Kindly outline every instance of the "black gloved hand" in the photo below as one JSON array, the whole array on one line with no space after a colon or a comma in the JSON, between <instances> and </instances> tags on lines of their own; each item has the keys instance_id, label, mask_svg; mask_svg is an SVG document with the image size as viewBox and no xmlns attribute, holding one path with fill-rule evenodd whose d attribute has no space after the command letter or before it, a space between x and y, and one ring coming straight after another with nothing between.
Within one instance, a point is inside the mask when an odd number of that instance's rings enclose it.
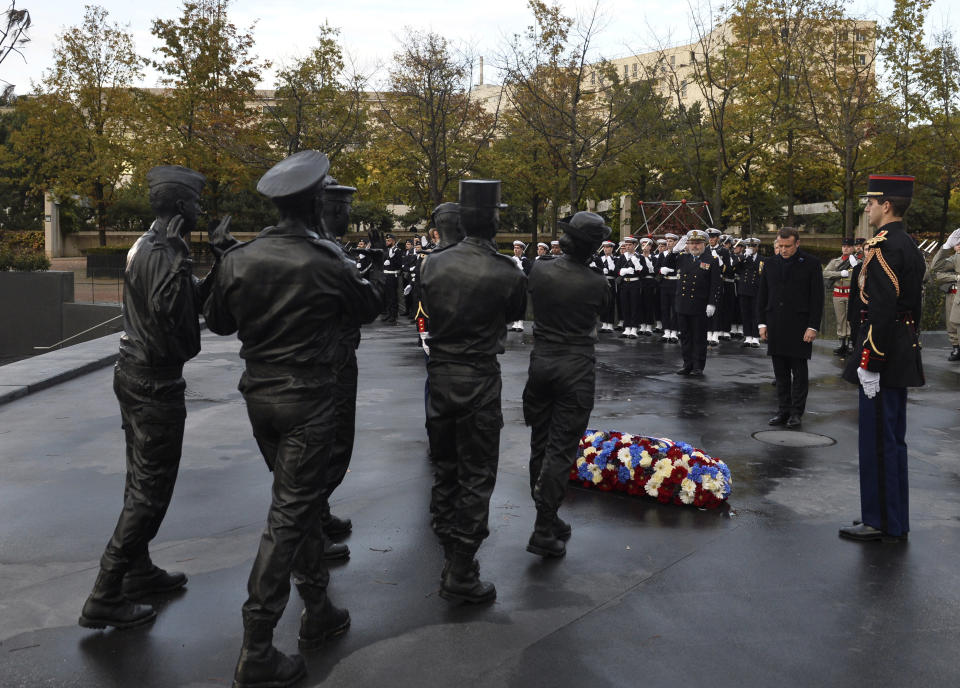
<instances>
[{"instance_id":1,"label":"black gloved hand","mask_svg":"<svg viewBox=\"0 0 960 688\"><path fill-rule=\"evenodd\" d=\"M208 229L208 240L212 251L215 257L219 258L230 248L240 242L229 232L229 228L232 216L227 214L221 221L214 226L215 220L212 220Z\"/></svg>"}]
</instances>

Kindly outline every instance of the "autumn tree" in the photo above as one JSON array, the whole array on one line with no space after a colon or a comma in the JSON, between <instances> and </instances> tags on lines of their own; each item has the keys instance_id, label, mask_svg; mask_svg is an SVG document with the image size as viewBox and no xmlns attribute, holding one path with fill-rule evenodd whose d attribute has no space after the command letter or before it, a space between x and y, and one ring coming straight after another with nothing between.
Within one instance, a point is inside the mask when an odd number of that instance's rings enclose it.
<instances>
[{"instance_id":1,"label":"autumn tree","mask_svg":"<svg viewBox=\"0 0 960 688\"><path fill-rule=\"evenodd\" d=\"M511 107L524 122L531 136L539 138L549 151L555 172L565 178L565 194L554 202L554 222L560 200L566 200L574 211L578 208L588 187L604 165L615 159L633 143L624 128L638 115L638 100L630 97L625 84L607 60L595 58L593 44L600 30L599 4L578 20L565 16L557 5L548 5L540 0L527 0L534 20L523 34L514 35L501 52L500 61L505 74L505 90Z\"/></svg>"},{"instance_id":2,"label":"autumn tree","mask_svg":"<svg viewBox=\"0 0 960 688\"><path fill-rule=\"evenodd\" d=\"M407 30L403 50L395 54L390 68L386 91L377 94L372 116L380 122L370 167L392 175L392 188L398 200L408 200L425 214L436 205L456 194L456 181L472 172L481 151L489 144L495 129L500 104L495 100L488 111L472 91L472 56L467 50L454 46L438 33Z\"/></svg>"},{"instance_id":3,"label":"autumn tree","mask_svg":"<svg viewBox=\"0 0 960 688\"><path fill-rule=\"evenodd\" d=\"M252 27L242 30L230 21L228 10L232 0L184 0L181 16L174 19L154 19L151 32L159 41L153 66L159 71L165 92L151 99L149 108L155 139L150 148L151 163L178 163L207 175L206 197L211 215L218 216L229 192L250 185L250 177L270 165L256 154L261 149L255 124L260 113L252 107L257 97L255 87L268 63L259 61L253 53L254 43Z\"/></svg>"},{"instance_id":4,"label":"autumn tree","mask_svg":"<svg viewBox=\"0 0 960 688\"><path fill-rule=\"evenodd\" d=\"M339 30L325 23L321 26L317 43L308 55L296 59L278 72L273 105L265 110L263 122L270 148L284 155L290 155L304 149L313 149L325 152L334 164L344 151L361 146L366 136L365 76L347 71L343 51L338 41Z\"/></svg>"},{"instance_id":5,"label":"autumn tree","mask_svg":"<svg viewBox=\"0 0 960 688\"><path fill-rule=\"evenodd\" d=\"M105 245L107 211L122 180L130 171L135 155L132 142L137 113L134 85L142 76L140 59L135 52L132 36L121 26L108 22L108 12L99 6L87 6L83 24L68 29L58 37L53 52L53 66L45 75L40 93L22 106L26 121L13 140L14 150L33 161L30 171L36 191L50 189L61 195L76 194L90 199L98 228L100 245Z\"/></svg>"}]
</instances>

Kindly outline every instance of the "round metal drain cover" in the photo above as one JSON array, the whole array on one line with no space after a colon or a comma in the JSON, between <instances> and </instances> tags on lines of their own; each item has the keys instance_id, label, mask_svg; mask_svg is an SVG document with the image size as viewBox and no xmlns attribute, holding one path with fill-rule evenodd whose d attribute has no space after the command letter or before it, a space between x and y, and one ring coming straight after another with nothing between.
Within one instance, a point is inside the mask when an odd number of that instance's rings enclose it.
<instances>
[{"instance_id":1,"label":"round metal drain cover","mask_svg":"<svg viewBox=\"0 0 960 688\"><path fill-rule=\"evenodd\" d=\"M790 447L816 447L833 445L836 441L832 438L818 434L799 431L783 430L773 430L769 431L760 431L753 433L752 437L757 440L771 445Z\"/></svg>"}]
</instances>

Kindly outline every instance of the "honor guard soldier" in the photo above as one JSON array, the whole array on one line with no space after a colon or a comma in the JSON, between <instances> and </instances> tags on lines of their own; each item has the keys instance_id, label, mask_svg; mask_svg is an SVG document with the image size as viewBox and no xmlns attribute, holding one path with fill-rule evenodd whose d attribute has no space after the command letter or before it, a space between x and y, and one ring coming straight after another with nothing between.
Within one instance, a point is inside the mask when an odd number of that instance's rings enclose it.
<instances>
[{"instance_id":1,"label":"honor guard soldier","mask_svg":"<svg viewBox=\"0 0 960 688\"><path fill-rule=\"evenodd\" d=\"M675 343L679 342L678 326L676 321L675 304L678 278L676 271L679 254L673 251L679 237L672 233L666 233L664 239L664 250L657 254L654 264L655 269L661 280L659 289L661 318L664 331L662 341L670 343Z\"/></svg>"},{"instance_id":2,"label":"honor guard soldier","mask_svg":"<svg viewBox=\"0 0 960 688\"><path fill-rule=\"evenodd\" d=\"M357 267L362 277L365 276L371 268L372 262L372 255L367 244L367 241L363 238L358 239L356 247L351 251L351 255L355 258Z\"/></svg>"},{"instance_id":3,"label":"honor guard soldier","mask_svg":"<svg viewBox=\"0 0 960 688\"><path fill-rule=\"evenodd\" d=\"M605 278L608 288L610 297L600 315L601 325L600 332L613 332L616 318L616 309L617 289L616 285L617 265L617 260L614 255L615 243L609 240L604 240L601 246L602 253L594 259L594 265L597 266L597 270Z\"/></svg>"},{"instance_id":4,"label":"honor guard soldier","mask_svg":"<svg viewBox=\"0 0 960 688\"><path fill-rule=\"evenodd\" d=\"M523 399L524 421L531 429L529 470L531 493L537 512L535 526L526 548L529 552L545 557L559 557L565 555L565 543L571 535L571 527L558 517L558 511L565 494L570 471L575 463L580 439L586 430L593 405L595 386L595 364L596 322L611 296L605 278L586 267L597 248L612 233L600 216L591 212L578 212L568 221L558 223L564 232L561 238L562 256L540 267L530 275L529 290L534 312L534 341Z\"/></svg>"},{"instance_id":5,"label":"honor guard soldier","mask_svg":"<svg viewBox=\"0 0 960 688\"><path fill-rule=\"evenodd\" d=\"M645 264L637 254L636 249L639 240L632 236L626 236L624 240L623 251L617 262L617 277L620 312L624 325L621 337L634 339L638 337L638 331L642 310L641 300L642 288L640 280L646 269Z\"/></svg>"},{"instance_id":6,"label":"honor guard soldier","mask_svg":"<svg viewBox=\"0 0 960 688\"><path fill-rule=\"evenodd\" d=\"M737 290L743 328L744 340L742 347L760 348L758 327L757 296L759 290L761 263L759 255L759 239L748 238L743 241L744 248L742 253L736 256L734 263L734 269L737 280Z\"/></svg>"},{"instance_id":7,"label":"honor guard soldier","mask_svg":"<svg viewBox=\"0 0 960 688\"><path fill-rule=\"evenodd\" d=\"M455 245L435 251L422 265L422 308L429 320L428 396L426 421L434 472L432 526L445 552L440 595L447 599L476 603L492 601L497 596L494 584L479 580L479 566L473 557L488 534L489 501L495 485L499 453L500 432L503 425L501 405L501 375L497 355L505 351L506 323L525 317L528 279L508 257L499 254L493 240L499 226L500 182L495 180L460 180L460 224L467 236Z\"/></svg>"},{"instance_id":8,"label":"honor guard soldier","mask_svg":"<svg viewBox=\"0 0 960 688\"><path fill-rule=\"evenodd\" d=\"M640 283L641 287L640 298L640 334L644 336L652 336L655 325L656 326L659 295L655 269L653 260L654 256L654 243L650 238L644 237L640 242L640 253L638 257L643 265Z\"/></svg>"},{"instance_id":9,"label":"honor guard soldier","mask_svg":"<svg viewBox=\"0 0 960 688\"><path fill-rule=\"evenodd\" d=\"M656 249L653 254L653 263L654 273L657 284L657 296L655 306L656 321L654 327L653 332L662 336L664 332L663 320L663 316L661 308L662 301L660 297L660 287L662 283L662 277L659 272L659 260L662 255L671 253L667 247L667 242L665 238L656 239Z\"/></svg>"},{"instance_id":10,"label":"honor guard soldier","mask_svg":"<svg viewBox=\"0 0 960 688\"><path fill-rule=\"evenodd\" d=\"M552 240L550 246L550 255L555 258L562 254L560 247L559 240Z\"/></svg>"},{"instance_id":11,"label":"honor guard soldier","mask_svg":"<svg viewBox=\"0 0 960 688\"><path fill-rule=\"evenodd\" d=\"M199 308L209 280L199 283L193 276L188 238L198 222L200 195L207 179L198 172L179 166L158 166L146 173L151 205L157 219L128 252L124 273L123 314L124 333L120 339L119 357L114 369L113 388L118 400L126 444L127 470L122 509L112 536L104 550L94 588L83 606L78 625L89 628L129 628L149 622L157 615L152 606L133 603L137 599L182 588L188 580L182 572L168 572L152 564L148 545L157 534L172 497L181 457L186 412L182 366L200 351ZM227 232L229 216L211 237L215 256L235 241Z\"/></svg>"},{"instance_id":12,"label":"honor guard soldier","mask_svg":"<svg viewBox=\"0 0 960 688\"><path fill-rule=\"evenodd\" d=\"M722 234L721 230L711 227L706 230L708 238L707 253L716 260L721 274L721 287L720 296L716 306L716 312L710 318L707 324L707 342L710 347L718 346L721 335L725 334L725 339L729 339L729 332L721 332L721 325L724 318L728 317L724 312L726 294L728 290L726 280L731 278L729 271L730 258L729 252L720 241Z\"/></svg>"},{"instance_id":13,"label":"honor guard soldier","mask_svg":"<svg viewBox=\"0 0 960 688\"><path fill-rule=\"evenodd\" d=\"M549 255L549 245L543 242L539 242L537 245L537 254L534 259L535 261L543 259Z\"/></svg>"},{"instance_id":14,"label":"honor guard soldier","mask_svg":"<svg viewBox=\"0 0 960 688\"><path fill-rule=\"evenodd\" d=\"M260 180L256 189L271 199L281 215L279 223L260 232L257 237L226 252L212 274L213 284L203 311L210 330L223 335L238 333L245 369L239 385L258 446L273 477L270 509L248 583L248 598L243 607L244 637L233 688L293 686L306 673L302 656L287 657L272 645L273 631L287 605L292 575L305 606L300 625L299 648L314 649L331 637L344 633L351 622L347 611L333 606L327 594L328 573L323 558L323 541L315 527L321 516L330 457L336 435L336 398L329 390L335 385L338 350L344 327L373 321L382 308L382 263L372 263L367 281L337 245L318 236L317 203L329 165L326 155L309 149L292 155L271 168Z\"/></svg>"},{"instance_id":15,"label":"honor guard soldier","mask_svg":"<svg viewBox=\"0 0 960 688\"><path fill-rule=\"evenodd\" d=\"M960 361L960 339L958 339L958 325L960 325L960 300L957 296L960 279L960 229L956 229L947 239L931 265L930 273L945 296L944 305L945 309L944 314L947 334L951 349L948 360L952 362Z\"/></svg>"},{"instance_id":16,"label":"honor guard soldier","mask_svg":"<svg viewBox=\"0 0 960 688\"><path fill-rule=\"evenodd\" d=\"M519 269L526 275L530 274L531 265L524 253L526 246L522 241L516 240L513 243L513 260ZM511 323L510 330L517 332L524 332L523 320L521 319Z\"/></svg>"},{"instance_id":17,"label":"honor guard soldier","mask_svg":"<svg viewBox=\"0 0 960 688\"><path fill-rule=\"evenodd\" d=\"M894 175L870 175L865 212L871 225L879 231L865 243L865 257L859 276L859 295L864 309L855 348L861 355L849 356L844 378L859 385L859 453L861 518L851 526L839 528L840 537L856 540L906 541L909 530L907 447L905 443L907 388L924 385L919 336L919 320L922 304L922 285L926 264L914 241L905 232L903 218L913 196L914 177Z\"/></svg>"},{"instance_id":18,"label":"honor guard soldier","mask_svg":"<svg viewBox=\"0 0 960 688\"><path fill-rule=\"evenodd\" d=\"M842 243L842 255L831 259L823 271L824 278L832 287L833 305L836 317L839 346L834 351L834 355L844 357L850 352L849 342L850 330L847 316L850 297L850 291L851 273L858 263L855 253L854 241L850 238L843 238Z\"/></svg>"},{"instance_id":19,"label":"honor guard soldier","mask_svg":"<svg viewBox=\"0 0 960 688\"><path fill-rule=\"evenodd\" d=\"M401 249L396 244L396 240L393 234L388 233L383 236L386 242L386 249L383 255L383 272L385 276L385 296L384 294L386 312L381 319L390 324L396 324L398 316L399 290L399 279L403 264L403 257Z\"/></svg>"},{"instance_id":20,"label":"honor guard soldier","mask_svg":"<svg viewBox=\"0 0 960 688\"><path fill-rule=\"evenodd\" d=\"M687 248L686 252L680 255L677 262L678 285L675 305L683 359L683 366L675 372L680 375L702 376L706 360L708 319L715 315L721 288L721 276L719 263L705 248L708 234L701 230L691 230L673 249L677 251Z\"/></svg>"},{"instance_id":21,"label":"honor guard soldier","mask_svg":"<svg viewBox=\"0 0 960 688\"><path fill-rule=\"evenodd\" d=\"M409 239L404 242L404 250L402 259L401 278L401 289L403 296L403 311L401 314L412 320L414 316L413 303L414 293L414 282L413 278L417 263L419 259L418 254L414 247L414 241Z\"/></svg>"}]
</instances>

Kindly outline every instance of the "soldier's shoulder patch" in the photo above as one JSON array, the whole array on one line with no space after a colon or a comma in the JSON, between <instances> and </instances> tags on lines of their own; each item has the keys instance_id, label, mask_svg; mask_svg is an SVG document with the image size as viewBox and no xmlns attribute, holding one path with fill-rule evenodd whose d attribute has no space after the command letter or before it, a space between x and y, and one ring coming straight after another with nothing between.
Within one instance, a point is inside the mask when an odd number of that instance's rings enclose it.
<instances>
[{"instance_id":1,"label":"soldier's shoulder patch","mask_svg":"<svg viewBox=\"0 0 960 688\"><path fill-rule=\"evenodd\" d=\"M865 247L874 247L878 245L882 242L886 240L887 230L882 230L873 237L865 241L864 244Z\"/></svg>"}]
</instances>

